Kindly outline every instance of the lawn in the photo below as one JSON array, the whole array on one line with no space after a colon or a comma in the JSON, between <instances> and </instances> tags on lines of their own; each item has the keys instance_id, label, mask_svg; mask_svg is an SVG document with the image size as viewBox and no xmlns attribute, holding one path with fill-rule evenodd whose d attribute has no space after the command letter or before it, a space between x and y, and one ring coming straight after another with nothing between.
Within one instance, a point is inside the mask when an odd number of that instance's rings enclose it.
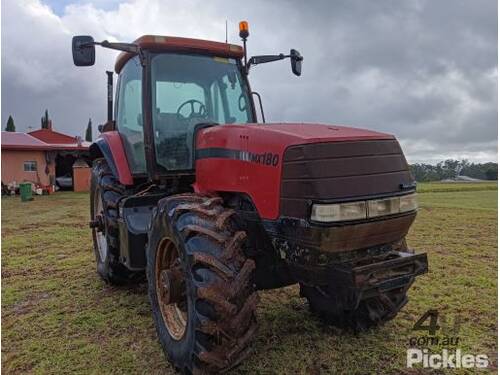
<instances>
[{"instance_id":1,"label":"lawn","mask_svg":"<svg viewBox=\"0 0 500 375\"><path fill-rule=\"evenodd\" d=\"M88 194L59 193L22 204L18 197L2 198L2 370L6 374L59 374L63 373L92 374L173 374L157 341L144 284L129 288L113 288L102 283L95 272L90 232L88 228ZM430 373L423 369L405 369L406 353L410 338L417 335L411 328L418 318L429 309L438 309L442 326L457 316L462 320L459 348L473 354L488 354L491 362L489 372L497 372L497 184L423 184L419 186L420 213L408 237L409 245L419 251L426 251L429 256L430 273L418 279L410 291L410 301L397 318L380 328L361 335L345 333L324 325L309 314L306 301L300 297L296 286L262 293L258 313L260 328L252 355L234 373L324 374L333 373L413 374ZM477 373L477 370L460 369L452 373Z\"/></svg>"}]
</instances>

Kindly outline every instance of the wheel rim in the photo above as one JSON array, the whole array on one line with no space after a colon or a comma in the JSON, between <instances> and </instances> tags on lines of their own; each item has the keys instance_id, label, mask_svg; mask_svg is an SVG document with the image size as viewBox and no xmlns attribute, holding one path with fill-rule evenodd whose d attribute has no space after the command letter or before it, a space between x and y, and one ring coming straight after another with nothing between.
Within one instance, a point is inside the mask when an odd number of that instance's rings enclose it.
<instances>
[{"instance_id":1,"label":"wheel rim","mask_svg":"<svg viewBox=\"0 0 500 375\"><path fill-rule=\"evenodd\" d=\"M160 241L157 249L155 267L156 293L165 326L173 339L179 340L184 336L187 326L187 303L185 282L178 250L174 243L169 238L165 238Z\"/></svg>"},{"instance_id":2,"label":"wheel rim","mask_svg":"<svg viewBox=\"0 0 500 375\"><path fill-rule=\"evenodd\" d=\"M107 257L108 251L108 246L105 233L104 216L104 211L103 206L100 189L97 190L94 196L94 207L95 207L93 220L99 224L93 229L95 234L96 244L100 259L103 263Z\"/></svg>"}]
</instances>

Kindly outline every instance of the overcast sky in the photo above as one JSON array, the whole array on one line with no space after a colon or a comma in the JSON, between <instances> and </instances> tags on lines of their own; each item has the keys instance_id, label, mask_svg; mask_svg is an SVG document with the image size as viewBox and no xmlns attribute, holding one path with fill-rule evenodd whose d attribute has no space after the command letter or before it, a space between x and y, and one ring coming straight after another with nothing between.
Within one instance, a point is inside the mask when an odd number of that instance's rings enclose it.
<instances>
[{"instance_id":1,"label":"overcast sky","mask_svg":"<svg viewBox=\"0 0 500 375\"><path fill-rule=\"evenodd\" d=\"M237 22L244 19L250 23L249 54L269 54L298 49L304 57L302 77L293 76L288 62L278 62L255 67L250 74L252 88L262 94L267 121L334 123L371 129L395 134L401 142L410 162L436 162L445 158L466 158L472 161L497 161L497 2L493 0L390 0L275 1L133 0L128 2L111 0L86 1L26 0L3 0L1 12L1 47L2 129L9 115L13 116L18 131L39 127L42 114L47 107L56 129L69 134L83 136L89 116L95 125L104 122L106 115L105 69L112 70L117 53L97 48L96 65L89 68L75 68L71 56L71 36L90 33L97 40L132 41L143 33L192 37L224 41L226 18L230 42L238 43Z\"/></svg>"}]
</instances>

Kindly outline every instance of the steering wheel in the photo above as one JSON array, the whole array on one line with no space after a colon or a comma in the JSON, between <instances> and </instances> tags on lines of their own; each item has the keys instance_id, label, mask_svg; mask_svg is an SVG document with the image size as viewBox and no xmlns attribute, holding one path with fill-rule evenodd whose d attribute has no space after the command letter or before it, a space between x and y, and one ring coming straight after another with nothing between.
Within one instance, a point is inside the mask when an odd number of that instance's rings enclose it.
<instances>
[{"instance_id":1,"label":"steering wheel","mask_svg":"<svg viewBox=\"0 0 500 375\"><path fill-rule=\"evenodd\" d=\"M246 98L243 91L239 97L238 102L238 107L241 112L242 112L246 111L247 107L247 106Z\"/></svg>"},{"instance_id":2,"label":"steering wheel","mask_svg":"<svg viewBox=\"0 0 500 375\"><path fill-rule=\"evenodd\" d=\"M207 118L207 113L206 106L200 101L195 99L191 99L186 101L179 106L177 110L177 117L181 120L190 119L194 117L198 117ZM191 108L190 106L191 111L187 117L186 117L181 114L181 110L188 104L190 104ZM195 104L198 104L199 106L198 110L195 110Z\"/></svg>"}]
</instances>

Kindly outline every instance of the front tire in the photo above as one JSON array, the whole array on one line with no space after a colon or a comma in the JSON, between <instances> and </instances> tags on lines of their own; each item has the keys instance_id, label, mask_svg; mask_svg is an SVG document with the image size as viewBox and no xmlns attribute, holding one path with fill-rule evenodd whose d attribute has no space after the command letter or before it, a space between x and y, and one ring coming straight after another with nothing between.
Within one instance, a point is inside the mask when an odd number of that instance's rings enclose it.
<instances>
[{"instance_id":1,"label":"front tire","mask_svg":"<svg viewBox=\"0 0 500 375\"><path fill-rule=\"evenodd\" d=\"M118 225L118 204L124 195L125 189L116 179L112 173L105 159L99 158L94 161L91 178L90 199L90 209L93 243L98 275L107 283L113 285L123 285L129 282L136 274L128 269L119 262L119 255L120 251Z\"/></svg>"},{"instance_id":2,"label":"front tire","mask_svg":"<svg viewBox=\"0 0 500 375\"><path fill-rule=\"evenodd\" d=\"M234 211L223 207L221 198L186 194L161 199L153 220L147 252L147 268L148 290L158 337L165 353L176 369L188 374L225 371L235 366L249 354L250 344L256 333L257 326L255 312L258 296L254 289L253 279L254 261L245 257L242 247L246 237L244 231L239 231L234 221Z\"/></svg>"}]
</instances>

